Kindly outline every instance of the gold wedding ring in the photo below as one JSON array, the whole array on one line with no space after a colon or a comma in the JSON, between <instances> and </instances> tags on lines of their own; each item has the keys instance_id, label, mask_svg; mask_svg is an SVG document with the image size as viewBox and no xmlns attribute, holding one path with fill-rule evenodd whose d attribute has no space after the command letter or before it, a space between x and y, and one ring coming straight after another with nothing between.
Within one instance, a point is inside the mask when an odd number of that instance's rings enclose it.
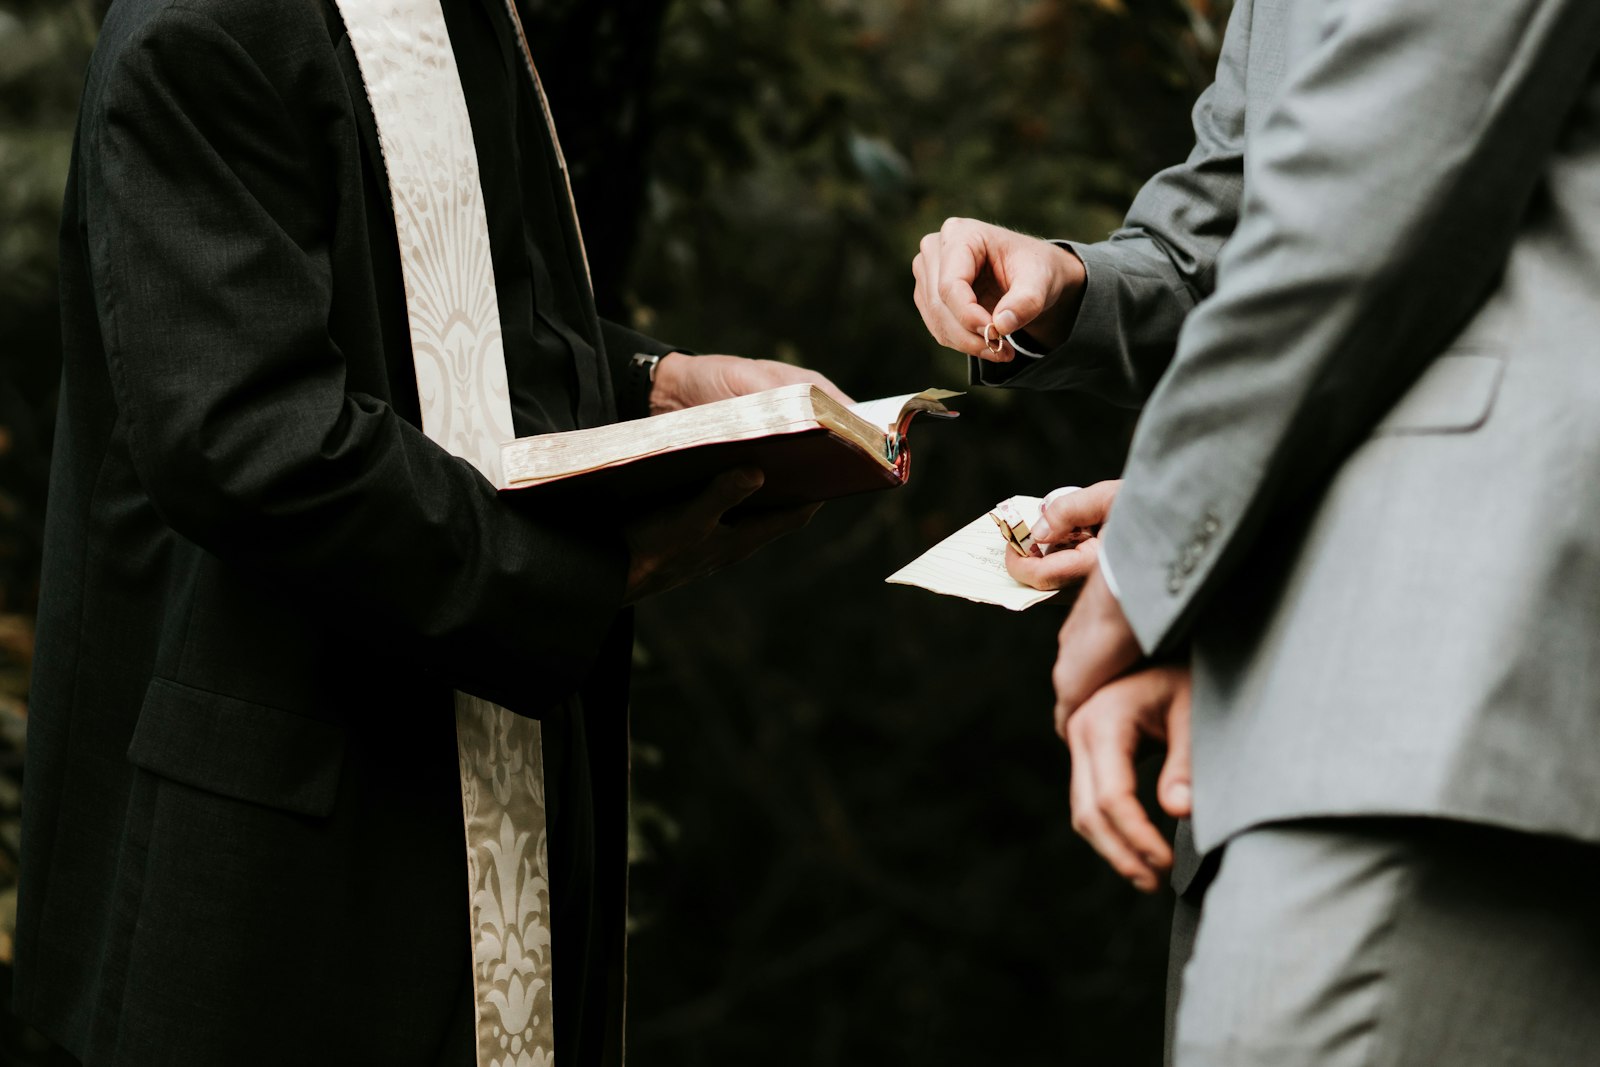
<instances>
[{"instance_id":1,"label":"gold wedding ring","mask_svg":"<svg viewBox=\"0 0 1600 1067\"><path fill-rule=\"evenodd\" d=\"M988 351L997 356L1004 351L1005 339L993 321L985 326L983 337L985 345Z\"/></svg>"}]
</instances>

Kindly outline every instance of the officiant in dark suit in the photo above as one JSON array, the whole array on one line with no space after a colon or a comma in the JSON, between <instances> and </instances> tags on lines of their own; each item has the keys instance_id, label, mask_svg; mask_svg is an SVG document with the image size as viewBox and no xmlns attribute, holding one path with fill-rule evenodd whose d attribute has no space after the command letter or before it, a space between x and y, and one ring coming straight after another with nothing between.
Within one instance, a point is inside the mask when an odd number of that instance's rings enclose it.
<instances>
[{"instance_id":1,"label":"officiant in dark suit","mask_svg":"<svg viewBox=\"0 0 1600 1067\"><path fill-rule=\"evenodd\" d=\"M542 722L560 1067L621 1062L630 602L735 560L804 519L799 513L730 525L718 519L759 484L758 472L732 472L671 510L639 515L575 514L498 496L490 480L423 434L395 220L374 116L339 8L318 0L119 0L111 9L87 80L65 208L61 268L65 360L31 703L16 982L17 1011L88 1064L542 1064L514 1030L477 1054L453 693L458 690ZM442 0L477 154L516 435L588 427L820 376L781 363L685 354L597 317L554 134L519 48L515 11L498 0Z\"/></svg>"}]
</instances>

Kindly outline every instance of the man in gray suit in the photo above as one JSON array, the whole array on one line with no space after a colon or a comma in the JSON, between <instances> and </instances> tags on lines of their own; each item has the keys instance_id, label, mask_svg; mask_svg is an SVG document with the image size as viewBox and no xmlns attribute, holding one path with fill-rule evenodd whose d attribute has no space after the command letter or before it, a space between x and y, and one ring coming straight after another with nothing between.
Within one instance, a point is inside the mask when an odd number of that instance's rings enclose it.
<instances>
[{"instance_id":1,"label":"man in gray suit","mask_svg":"<svg viewBox=\"0 0 1600 1067\"><path fill-rule=\"evenodd\" d=\"M1064 628L1056 673L1058 726L1129 686L1128 673L1186 648L1193 655L1194 833L1202 850L1227 843L1187 974L1176 1049L1179 1064L1587 1063L1600 1037L1600 924L1589 888L1600 867L1600 668L1600 368L1592 341L1600 329L1600 5L1581 0L1258 0L1238 6L1207 108L1240 136L1231 210L1200 170L1135 205L1134 231L1091 250L1073 334L1109 311L1121 370L1136 381L1150 326L1214 279L1214 292L1184 321L1173 362L1151 395L1094 571ZM1014 278L980 243L939 250L933 319L974 355ZM1138 226L1141 207L1182 234L1236 213L1214 267ZM1136 843L1123 813L1099 811L1102 852ZM1081 376L1054 352L1022 374ZM1050 266L1045 304L1074 290Z\"/></svg>"}]
</instances>

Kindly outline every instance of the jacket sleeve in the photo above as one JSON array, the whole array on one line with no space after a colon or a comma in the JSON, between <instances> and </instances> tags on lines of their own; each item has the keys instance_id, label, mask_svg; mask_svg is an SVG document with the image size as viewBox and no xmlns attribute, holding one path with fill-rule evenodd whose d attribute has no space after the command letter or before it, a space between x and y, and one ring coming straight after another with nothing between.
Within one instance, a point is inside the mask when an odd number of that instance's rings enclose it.
<instances>
[{"instance_id":1,"label":"jacket sleeve","mask_svg":"<svg viewBox=\"0 0 1600 1067\"><path fill-rule=\"evenodd\" d=\"M467 462L451 456L377 398L346 390L345 359L327 329L335 284L329 246L336 202L326 151L315 146L337 124L325 113L337 105L306 91L306 62L289 33L244 22L247 35L197 9L172 6L157 15L116 48L87 107L83 197L93 276L114 391L135 469L156 509L177 533L229 564L280 576L368 637L420 659L453 685L518 710L536 709L578 687L620 605L626 574L626 548L506 500Z\"/></svg>"},{"instance_id":2,"label":"jacket sleeve","mask_svg":"<svg viewBox=\"0 0 1600 1067\"><path fill-rule=\"evenodd\" d=\"M1217 292L1191 315L1172 368L1159 385L1141 420L1103 551L1115 568L1123 606L1144 648L1153 651L1178 639L1251 546L1266 518L1316 491L1428 364L1461 331L1495 285L1559 138L1600 51L1600 6L1588 0L1350 0L1334 8L1319 43L1291 73L1281 97L1251 142L1242 222L1219 262Z\"/></svg>"},{"instance_id":3,"label":"jacket sleeve","mask_svg":"<svg viewBox=\"0 0 1600 1067\"><path fill-rule=\"evenodd\" d=\"M1083 261L1088 279L1072 332L1064 343L1038 359L1019 358L1005 365L971 359L970 376L975 383L1042 389L1080 389L1121 405L1139 407L1148 397L1172 359L1180 326L1196 304L1213 292L1217 254L1236 229L1242 192L1246 107L1246 66L1251 48L1252 2L1239 0L1229 18L1214 82L1200 95L1192 114L1195 144L1186 161L1159 173L1142 187L1119 230L1100 243L1061 242Z\"/></svg>"},{"instance_id":4,"label":"jacket sleeve","mask_svg":"<svg viewBox=\"0 0 1600 1067\"><path fill-rule=\"evenodd\" d=\"M689 354L686 350L649 337L609 320L601 319L601 332L614 389L619 417L626 420L648 416L649 389L632 373L631 362L635 354L651 354L661 356L674 352Z\"/></svg>"}]
</instances>

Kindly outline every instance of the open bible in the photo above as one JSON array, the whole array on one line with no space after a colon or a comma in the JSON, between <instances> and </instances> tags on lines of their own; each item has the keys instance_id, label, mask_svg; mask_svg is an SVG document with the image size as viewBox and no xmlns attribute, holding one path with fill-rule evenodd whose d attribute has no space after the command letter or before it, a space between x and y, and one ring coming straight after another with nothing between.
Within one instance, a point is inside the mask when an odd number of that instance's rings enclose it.
<instances>
[{"instance_id":1,"label":"open bible","mask_svg":"<svg viewBox=\"0 0 1600 1067\"><path fill-rule=\"evenodd\" d=\"M909 476L908 425L918 413L954 418L942 401L961 394L939 388L846 406L811 384L797 384L622 423L517 439L503 446L504 489L573 494L586 500L635 502L674 495L741 465L761 468L765 482L746 506L773 508L804 504L903 484Z\"/></svg>"}]
</instances>

